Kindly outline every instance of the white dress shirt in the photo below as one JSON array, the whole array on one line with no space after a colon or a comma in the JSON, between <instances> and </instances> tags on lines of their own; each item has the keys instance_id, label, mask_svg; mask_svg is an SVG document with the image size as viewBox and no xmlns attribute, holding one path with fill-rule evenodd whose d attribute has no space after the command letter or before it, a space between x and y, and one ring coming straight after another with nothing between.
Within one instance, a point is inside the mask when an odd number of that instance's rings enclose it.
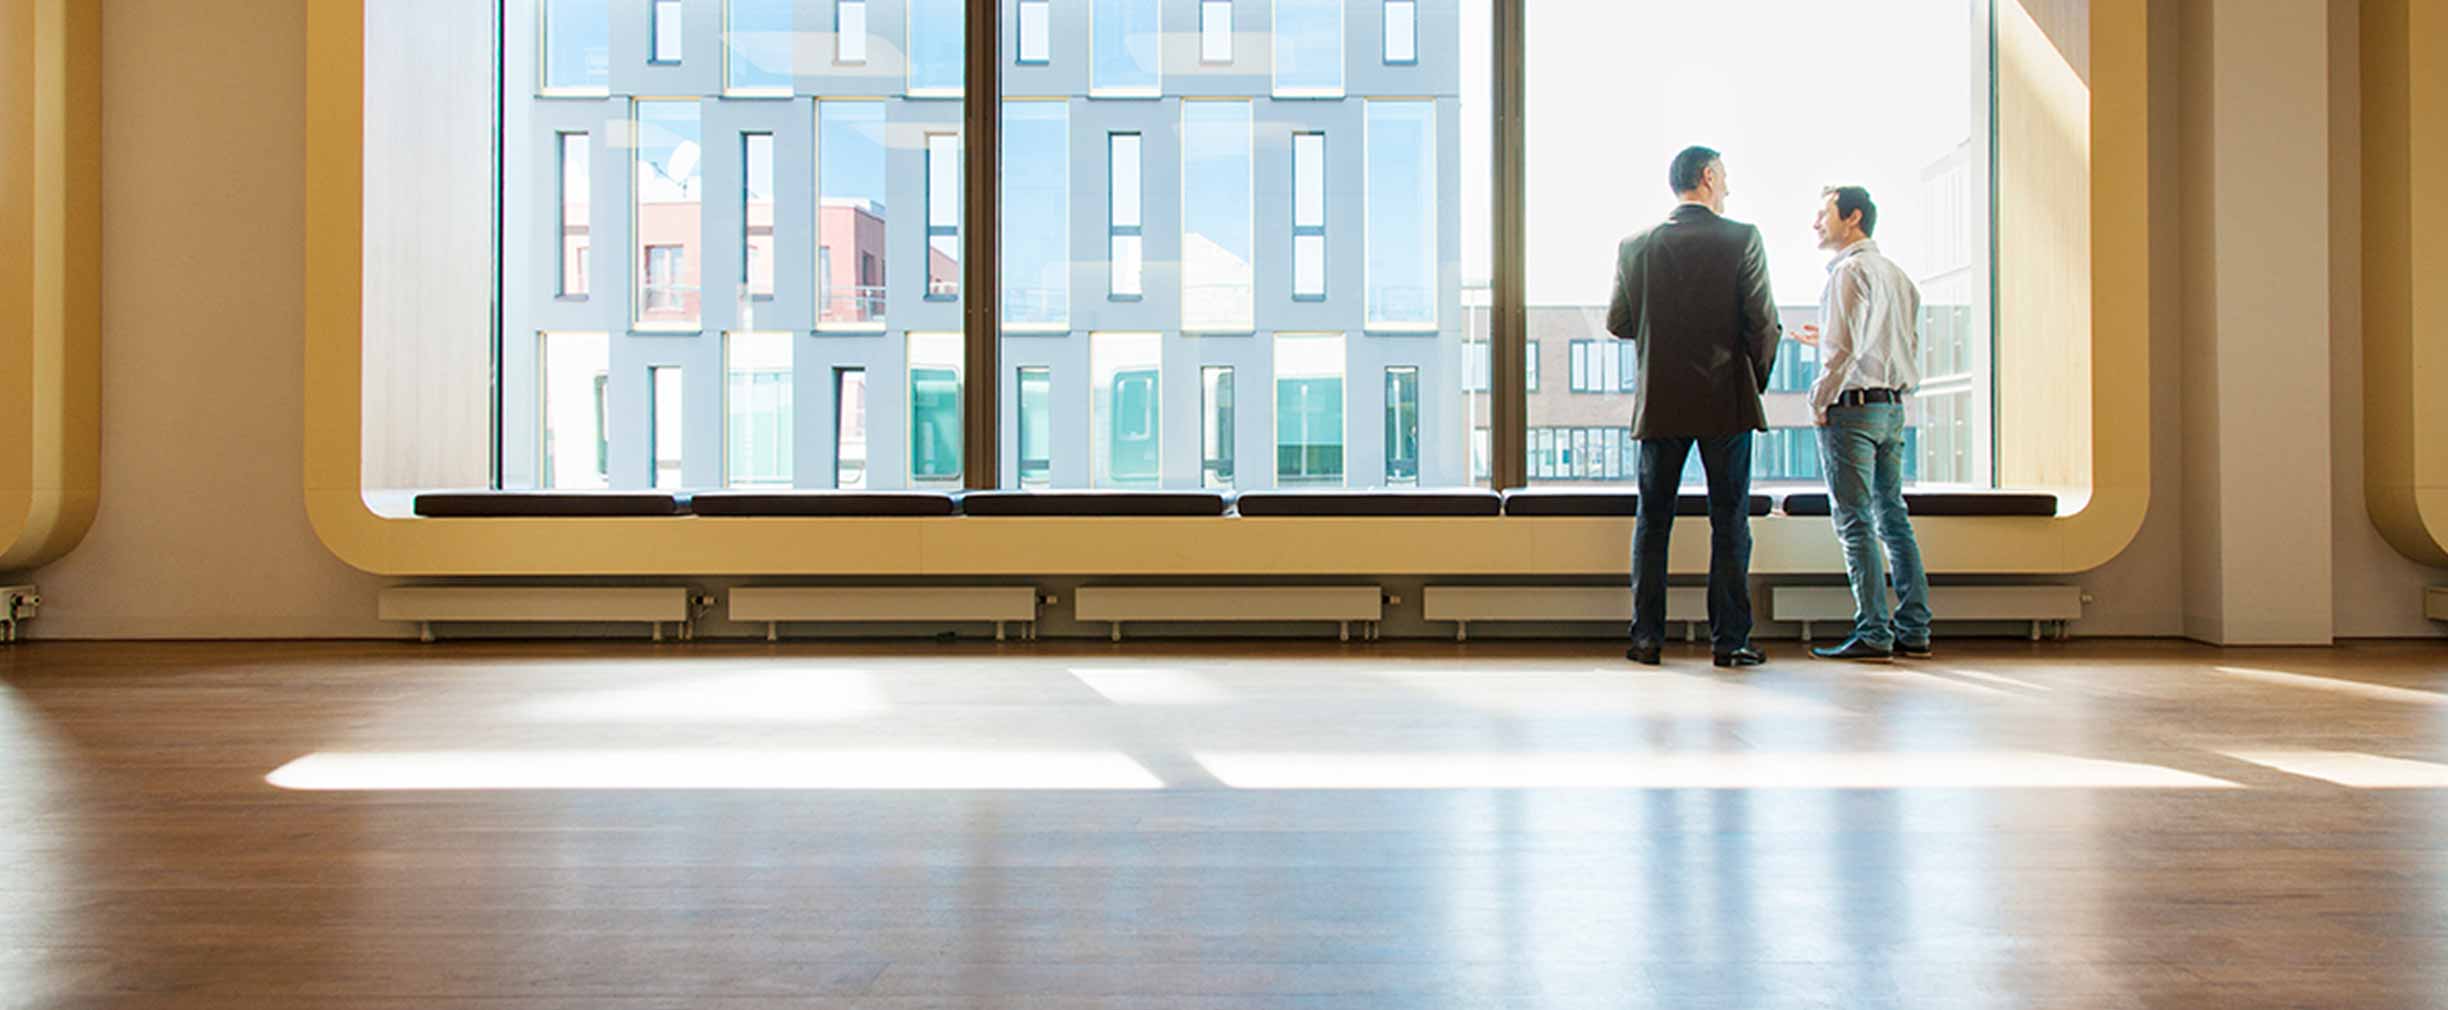
<instances>
[{"instance_id":1,"label":"white dress shirt","mask_svg":"<svg viewBox=\"0 0 2448 1010\"><path fill-rule=\"evenodd\" d=\"M1921 301L1917 287L1903 270L1881 254L1875 242L1864 238L1838 253L1828 266L1829 278L1821 298L1821 372L1810 393L1815 416L1824 424L1827 410L1847 390L1911 390L1920 382L1918 324Z\"/></svg>"}]
</instances>

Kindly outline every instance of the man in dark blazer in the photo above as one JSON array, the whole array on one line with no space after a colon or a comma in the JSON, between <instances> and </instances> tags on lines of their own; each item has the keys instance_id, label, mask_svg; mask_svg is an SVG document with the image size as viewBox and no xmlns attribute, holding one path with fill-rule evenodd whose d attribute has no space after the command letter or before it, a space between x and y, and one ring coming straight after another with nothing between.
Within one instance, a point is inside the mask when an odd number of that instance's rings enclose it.
<instances>
[{"instance_id":1,"label":"man in dark blazer","mask_svg":"<svg viewBox=\"0 0 2448 1010\"><path fill-rule=\"evenodd\" d=\"M1729 188L1719 152L1695 146L1678 154L1670 169L1670 183L1681 202L1665 222L1620 243L1607 329L1616 337L1636 341L1639 370L1632 434L1639 444L1639 499L1631 559L1636 590L1629 660L1650 665L1659 664L1666 617L1668 547L1678 503L1680 476L1695 446L1706 474L1712 540L1708 606L1715 666L1756 666L1766 658L1750 641L1753 619L1747 581L1751 547L1748 519L1753 432L1768 429L1762 400L1782 333L1759 229L1722 217Z\"/></svg>"}]
</instances>

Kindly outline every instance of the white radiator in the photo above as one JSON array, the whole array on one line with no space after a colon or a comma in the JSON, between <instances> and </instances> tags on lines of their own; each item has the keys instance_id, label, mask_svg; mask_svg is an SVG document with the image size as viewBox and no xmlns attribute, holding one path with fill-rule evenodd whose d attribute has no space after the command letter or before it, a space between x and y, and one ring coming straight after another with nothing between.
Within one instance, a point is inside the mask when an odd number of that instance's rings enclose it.
<instances>
[{"instance_id":1,"label":"white radiator","mask_svg":"<svg viewBox=\"0 0 2448 1010\"><path fill-rule=\"evenodd\" d=\"M2427 589L2425 611L2430 620L2448 622L2448 587L2436 587Z\"/></svg>"},{"instance_id":2,"label":"white radiator","mask_svg":"<svg viewBox=\"0 0 2448 1010\"><path fill-rule=\"evenodd\" d=\"M1632 618L1633 592L1628 586L1430 586L1423 592L1423 615L1427 620L1457 623L1456 641L1467 641L1469 625L1477 621L1628 623ZM1696 637L1698 624L1706 621L1706 590L1698 588L1669 588L1666 620L1686 624L1686 638Z\"/></svg>"},{"instance_id":3,"label":"white radiator","mask_svg":"<svg viewBox=\"0 0 2448 1010\"><path fill-rule=\"evenodd\" d=\"M1937 621L2030 622L2032 640L2042 639L2045 629L2053 624L2057 637L2066 637L2069 623L2081 619L2084 601L2080 586L2025 585L2021 586L1936 586L1930 590L1930 606ZM1779 587L1772 590L1772 620L1800 623L1804 641L1810 640L1815 623L1841 623L1849 629L1855 613L1851 591L1845 587Z\"/></svg>"},{"instance_id":4,"label":"white radiator","mask_svg":"<svg viewBox=\"0 0 2448 1010\"><path fill-rule=\"evenodd\" d=\"M1024 638L1035 638L1039 612L1037 590L1029 586L916 588L894 587L745 587L730 591L728 615L732 621L767 624L768 640L778 640L782 622L847 622L870 623L923 622L975 622L995 624L997 640L1005 640L1007 624L1024 624Z\"/></svg>"},{"instance_id":5,"label":"white radiator","mask_svg":"<svg viewBox=\"0 0 2448 1010\"><path fill-rule=\"evenodd\" d=\"M450 622L650 623L655 641L663 640L663 623L677 624L681 638L692 637L691 589L684 587L607 587L585 586L547 587L413 586L384 589L378 596L378 615L381 620L419 623L421 641L433 642L432 624Z\"/></svg>"},{"instance_id":6,"label":"white radiator","mask_svg":"<svg viewBox=\"0 0 2448 1010\"><path fill-rule=\"evenodd\" d=\"M1349 641L1353 622L1364 624L1364 637L1376 638L1376 626L1383 618L1383 589L1372 586L1297 587L1084 587L1076 593L1075 615L1079 620L1110 622L1114 642L1122 639L1124 622L1330 622L1339 625L1341 641Z\"/></svg>"}]
</instances>

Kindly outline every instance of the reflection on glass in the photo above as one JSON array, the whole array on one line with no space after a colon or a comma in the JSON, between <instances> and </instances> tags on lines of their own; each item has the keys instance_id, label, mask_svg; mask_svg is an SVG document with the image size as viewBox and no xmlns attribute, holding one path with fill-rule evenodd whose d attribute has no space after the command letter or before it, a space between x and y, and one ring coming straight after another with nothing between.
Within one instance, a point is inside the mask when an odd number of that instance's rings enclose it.
<instances>
[{"instance_id":1,"label":"reflection on glass","mask_svg":"<svg viewBox=\"0 0 2448 1010\"><path fill-rule=\"evenodd\" d=\"M1254 330L1253 143L1252 107L1248 101L1184 101L1183 106L1183 173L1182 326L1185 331L1239 333Z\"/></svg>"},{"instance_id":2,"label":"reflection on glass","mask_svg":"<svg viewBox=\"0 0 2448 1010\"><path fill-rule=\"evenodd\" d=\"M770 298L774 296L775 226L775 199L773 165L774 136L764 133L743 134L743 163L744 167L742 256L744 289L751 297Z\"/></svg>"},{"instance_id":3,"label":"reflection on glass","mask_svg":"<svg viewBox=\"0 0 2448 1010\"><path fill-rule=\"evenodd\" d=\"M734 92L787 94L793 89L793 54L795 43L794 0L727 0L727 22L725 32L727 88Z\"/></svg>"},{"instance_id":4,"label":"reflection on glass","mask_svg":"<svg viewBox=\"0 0 2448 1010\"><path fill-rule=\"evenodd\" d=\"M559 146L559 222L558 293L564 297L585 297L589 292L588 274L591 234L590 204L591 184L591 148L589 135L585 133L562 133Z\"/></svg>"},{"instance_id":5,"label":"reflection on glass","mask_svg":"<svg viewBox=\"0 0 2448 1010\"><path fill-rule=\"evenodd\" d=\"M1274 48L1275 66L1273 90L1277 97L1341 97L1344 91L1343 0L1275 0Z\"/></svg>"},{"instance_id":6,"label":"reflection on glass","mask_svg":"<svg viewBox=\"0 0 2448 1010\"><path fill-rule=\"evenodd\" d=\"M837 0L835 7L835 61L841 64L863 64L867 61L868 41L868 3L864 0Z\"/></svg>"},{"instance_id":7,"label":"reflection on glass","mask_svg":"<svg viewBox=\"0 0 2448 1010\"><path fill-rule=\"evenodd\" d=\"M944 485L960 483L962 471L961 381L964 358L961 333L910 333L907 337L910 473L913 484Z\"/></svg>"},{"instance_id":8,"label":"reflection on glass","mask_svg":"<svg viewBox=\"0 0 2448 1010\"><path fill-rule=\"evenodd\" d=\"M1201 369L1202 486L1208 489L1230 489L1235 487L1235 440L1234 369L1230 366L1206 366Z\"/></svg>"},{"instance_id":9,"label":"reflection on glass","mask_svg":"<svg viewBox=\"0 0 2448 1010\"><path fill-rule=\"evenodd\" d=\"M873 329L884 323L886 241L885 175L887 170L886 105L876 101L830 101L818 103L820 291L824 292L819 324Z\"/></svg>"},{"instance_id":10,"label":"reflection on glass","mask_svg":"<svg viewBox=\"0 0 2448 1010\"><path fill-rule=\"evenodd\" d=\"M656 489L677 489L683 487L684 430L683 425L683 372L679 366L655 366L649 368L650 410L648 428L650 443L649 457L652 465L651 486Z\"/></svg>"},{"instance_id":11,"label":"reflection on glass","mask_svg":"<svg viewBox=\"0 0 2448 1010\"><path fill-rule=\"evenodd\" d=\"M701 258L691 254L702 234L702 168L699 104L695 101L638 100L634 103L635 155L635 208L640 282L637 317L642 328L694 328L700 319L701 291L697 274Z\"/></svg>"},{"instance_id":12,"label":"reflection on glass","mask_svg":"<svg viewBox=\"0 0 2448 1010\"><path fill-rule=\"evenodd\" d=\"M1023 488L1040 488L1048 486L1051 480L1052 406L1050 367L1021 367L1017 373L1018 401L1016 405L1019 486Z\"/></svg>"},{"instance_id":13,"label":"reflection on glass","mask_svg":"<svg viewBox=\"0 0 2448 1010\"><path fill-rule=\"evenodd\" d=\"M539 335L538 354L540 487L551 489L601 489L609 486L607 431L608 405L609 337L602 333L547 332Z\"/></svg>"},{"instance_id":14,"label":"reflection on glass","mask_svg":"<svg viewBox=\"0 0 2448 1010\"><path fill-rule=\"evenodd\" d=\"M1232 0L1200 0L1200 49L1202 62L1213 64L1231 63L1233 56Z\"/></svg>"},{"instance_id":15,"label":"reflection on glass","mask_svg":"<svg viewBox=\"0 0 2448 1010\"><path fill-rule=\"evenodd\" d=\"M1341 485L1344 480L1344 337L1340 334L1277 334L1273 343L1276 384L1275 416L1277 479L1280 485Z\"/></svg>"},{"instance_id":16,"label":"reflection on glass","mask_svg":"<svg viewBox=\"0 0 2448 1010\"><path fill-rule=\"evenodd\" d=\"M793 398L794 388L791 334L782 332L726 333L725 338L726 485L732 487L790 487L793 483Z\"/></svg>"},{"instance_id":17,"label":"reflection on glass","mask_svg":"<svg viewBox=\"0 0 2448 1010\"><path fill-rule=\"evenodd\" d=\"M1385 431L1386 479L1389 486L1417 486L1419 479L1419 449L1420 427L1419 368L1413 366L1398 366L1385 369Z\"/></svg>"},{"instance_id":18,"label":"reflection on glass","mask_svg":"<svg viewBox=\"0 0 2448 1010\"><path fill-rule=\"evenodd\" d=\"M609 88L609 25L608 0L542 0L544 9L542 89L547 93L604 92Z\"/></svg>"},{"instance_id":19,"label":"reflection on glass","mask_svg":"<svg viewBox=\"0 0 2448 1010\"><path fill-rule=\"evenodd\" d=\"M1316 300L1325 298L1327 279L1326 250L1326 139L1324 133L1302 132L1293 136L1293 293L1296 298Z\"/></svg>"},{"instance_id":20,"label":"reflection on glass","mask_svg":"<svg viewBox=\"0 0 2448 1010\"><path fill-rule=\"evenodd\" d=\"M1099 488L1153 488L1159 484L1161 457L1161 334L1152 333L1098 333L1091 334L1091 417L1093 437L1094 485Z\"/></svg>"},{"instance_id":21,"label":"reflection on glass","mask_svg":"<svg viewBox=\"0 0 2448 1010\"><path fill-rule=\"evenodd\" d=\"M1050 0L1020 0L1019 11L1017 62L1026 65L1043 65L1050 62Z\"/></svg>"},{"instance_id":22,"label":"reflection on glass","mask_svg":"<svg viewBox=\"0 0 2448 1010\"><path fill-rule=\"evenodd\" d=\"M908 94L913 97L959 97L964 83L963 53L965 24L965 3L961 0L908 0Z\"/></svg>"},{"instance_id":23,"label":"reflection on glass","mask_svg":"<svg viewBox=\"0 0 2448 1010\"><path fill-rule=\"evenodd\" d=\"M1069 106L1057 101L1007 101L1004 106L1002 279L1005 327L1022 330L1060 330L1068 327L1069 311Z\"/></svg>"},{"instance_id":24,"label":"reflection on glass","mask_svg":"<svg viewBox=\"0 0 2448 1010\"><path fill-rule=\"evenodd\" d=\"M1110 191L1109 196L1109 282L1110 298L1135 300L1144 294L1144 266L1142 136L1136 133L1114 133L1109 136Z\"/></svg>"},{"instance_id":25,"label":"reflection on glass","mask_svg":"<svg viewBox=\"0 0 2448 1010\"><path fill-rule=\"evenodd\" d=\"M926 135L927 248L928 254L926 299L950 299L958 297L960 270L961 170L959 137L948 133L931 133Z\"/></svg>"},{"instance_id":26,"label":"reflection on glass","mask_svg":"<svg viewBox=\"0 0 2448 1010\"><path fill-rule=\"evenodd\" d=\"M1385 0L1383 11L1384 43L1383 60L1389 64L1414 64L1418 61L1417 6L1415 0Z\"/></svg>"},{"instance_id":27,"label":"reflection on glass","mask_svg":"<svg viewBox=\"0 0 2448 1010\"><path fill-rule=\"evenodd\" d=\"M653 0L652 13L650 62L658 64L677 64L683 60L683 4L678 0Z\"/></svg>"},{"instance_id":28,"label":"reflection on glass","mask_svg":"<svg viewBox=\"0 0 2448 1010\"><path fill-rule=\"evenodd\" d=\"M1438 322L1438 274L1436 113L1433 101L1370 101L1367 105L1368 180L1367 191L1367 322L1371 329L1434 329Z\"/></svg>"},{"instance_id":29,"label":"reflection on glass","mask_svg":"<svg viewBox=\"0 0 2448 1010\"><path fill-rule=\"evenodd\" d=\"M836 368L834 372L835 415L834 440L836 465L835 488L848 490L865 489L868 485L867 391L866 372L864 368Z\"/></svg>"},{"instance_id":30,"label":"reflection on glass","mask_svg":"<svg viewBox=\"0 0 2448 1010\"><path fill-rule=\"evenodd\" d=\"M1092 19L1093 47L1091 93L1100 96L1153 96L1161 93L1159 0L1094 0Z\"/></svg>"}]
</instances>

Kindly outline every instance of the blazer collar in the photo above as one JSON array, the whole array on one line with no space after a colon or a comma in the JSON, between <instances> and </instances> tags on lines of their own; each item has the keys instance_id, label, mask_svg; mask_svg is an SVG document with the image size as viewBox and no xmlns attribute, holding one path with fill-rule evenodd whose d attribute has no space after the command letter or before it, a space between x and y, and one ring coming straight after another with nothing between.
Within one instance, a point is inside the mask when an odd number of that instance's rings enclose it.
<instances>
[{"instance_id":1,"label":"blazer collar","mask_svg":"<svg viewBox=\"0 0 2448 1010\"><path fill-rule=\"evenodd\" d=\"M1714 218L1719 216L1706 205L1692 202L1681 202L1670 215L1670 221L1685 222L1707 218Z\"/></svg>"}]
</instances>

